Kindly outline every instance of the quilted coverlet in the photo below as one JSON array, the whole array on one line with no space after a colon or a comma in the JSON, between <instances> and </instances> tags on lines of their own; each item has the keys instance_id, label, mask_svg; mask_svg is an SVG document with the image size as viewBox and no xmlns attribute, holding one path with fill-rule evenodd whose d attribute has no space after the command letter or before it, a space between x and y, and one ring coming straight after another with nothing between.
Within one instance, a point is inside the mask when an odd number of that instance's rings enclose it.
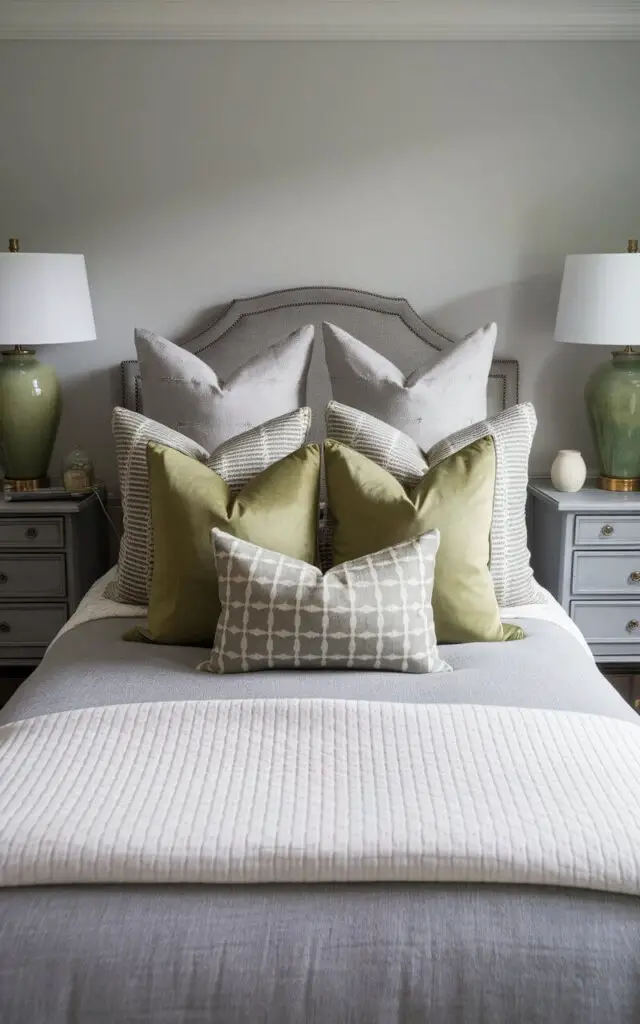
<instances>
[{"instance_id":1,"label":"quilted coverlet","mask_svg":"<svg viewBox=\"0 0 640 1024\"><path fill-rule=\"evenodd\" d=\"M69 711L24 720L0 727L0 885L7 886L78 883L193 882L449 881L548 884L640 894L640 792L628 780L640 777L640 729L634 724L582 713L463 705L425 705L319 699L244 699L131 704Z\"/></svg>"}]
</instances>

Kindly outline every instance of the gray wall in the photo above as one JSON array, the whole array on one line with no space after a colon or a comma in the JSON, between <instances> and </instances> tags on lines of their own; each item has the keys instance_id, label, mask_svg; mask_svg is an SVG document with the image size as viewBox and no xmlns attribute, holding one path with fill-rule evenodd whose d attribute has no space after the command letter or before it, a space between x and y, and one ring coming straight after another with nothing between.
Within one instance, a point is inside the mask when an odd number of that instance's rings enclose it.
<instances>
[{"instance_id":1,"label":"gray wall","mask_svg":"<svg viewBox=\"0 0 640 1024\"><path fill-rule=\"evenodd\" d=\"M438 44L412 43L6 43L0 45L0 235L19 234L25 250L82 251L87 259L98 332L98 343L41 350L64 378L65 409L55 461L76 442L89 448L103 477L115 480L108 416L117 395L116 363L132 355L134 324L174 335L207 306L253 292L300 284L337 284L405 295L420 312L456 335L494 318L500 326L499 351L520 359L523 397L534 400L540 421L533 469L546 470L557 447L580 447L593 462L582 404L583 378L607 351L555 345L551 338L564 253L623 249L630 234L640 235L640 43Z\"/></svg>"}]
</instances>

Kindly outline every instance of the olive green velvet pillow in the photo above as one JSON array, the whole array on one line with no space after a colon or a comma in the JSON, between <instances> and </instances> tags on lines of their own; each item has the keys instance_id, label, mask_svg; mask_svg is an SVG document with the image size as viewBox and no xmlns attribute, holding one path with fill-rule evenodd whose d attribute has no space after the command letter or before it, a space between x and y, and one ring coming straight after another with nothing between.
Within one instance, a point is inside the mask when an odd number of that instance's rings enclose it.
<instances>
[{"instance_id":1,"label":"olive green velvet pillow","mask_svg":"<svg viewBox=\"0 0 640 1024\"><path fill-rule=\"evenodd\" d=\"M220 608L211 534L213 526L258 545L307 562L313 563L316 551L317 511L320 469L319 445L306 445L277 462L250 480L240 492L233 495L222 477L202 463L171 448L155 443L148 443L149 483L154 560L146 628L128 631L125 638L171 644L210 645L214 637Z\"/></svg>"},{"instance_id":2,"label":"olive green velvet pillow","mask_svg":"<svg viewBox=\"0 0 640 1024\"><path fill-rule=\"evenodd\" d=\"M502 625L489 566L491 529L496 467L493 438L483 437L443 460L407 490L388 472L361 454L334 440L327 440L324 445L328 502L333 521L333 565L409 540L435 528L440 531L440 545L436 560L433 605L437 642L458 643L522 638L523 634L519 627Z\"/></svg>"}]
</instances>

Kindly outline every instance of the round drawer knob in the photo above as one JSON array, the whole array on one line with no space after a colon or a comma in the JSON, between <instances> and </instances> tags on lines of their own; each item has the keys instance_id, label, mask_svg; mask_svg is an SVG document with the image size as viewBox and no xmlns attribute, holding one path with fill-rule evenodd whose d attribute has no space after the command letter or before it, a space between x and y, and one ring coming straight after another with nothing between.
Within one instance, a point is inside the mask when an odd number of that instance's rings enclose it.
<instances>
[{"instance_id":1,"label":"round drawer knob","mask_svg":"<svg viewBox=\"0 0 640 1024\"><path fill-rule=\"evenodd\" d=\"M8 622L4 621L0 622L0 633L9 633L11 630L11 626Z\"/></svg>"},{"instance_id":2,"label":"round drawer knob","mask_svg":"<svg viewBox=\"0 0 640 1024\"><path fill-rule=\"evenodd\" d=\"M631 583L636 583L640 582L640 570L636 570L631 572L627 580Z\"/></svg>"},{"instance_id":3,"label":"round drawer knob","mask_svg":"<svg viewBox=\"0 0 640 1024\"><path fill-rule=\"evenodd\" d=\"M8 583L8 576L4 573L0 573L0 584L4 584Z\"/></svg>"},{"instance_id":4,"label":"round drawer knob","mask_svg":"<svg viewBox=\"0 0 640 1024\"><path fill-rule=\"evenodd\" d=\"M607 524L602 527L601 531L601 535L607 537L611 537L614 533L614 528L611 524Z\"/></svg>"},{"instance_id":5,"label":"round drawer knob","mask_svg":"<svg viewBox=\"0 0 640 1024\"><path fill-rule=\"evenodd\" d=\"M640 621L632 619L627 622L626 627L626 631L630 633L636 631L640 626Z\"/></svg>"},{"instance_id":6,"label":"round drawer knob","mask_svg":"<svg viewBox=\"0 0 640 1024\"><path fill-rule=\"evenodd\" d=\"M38 529L34 527L28 527L25 532L26 539L36 539L38 536Z\"/></svg>"}]
</instances>

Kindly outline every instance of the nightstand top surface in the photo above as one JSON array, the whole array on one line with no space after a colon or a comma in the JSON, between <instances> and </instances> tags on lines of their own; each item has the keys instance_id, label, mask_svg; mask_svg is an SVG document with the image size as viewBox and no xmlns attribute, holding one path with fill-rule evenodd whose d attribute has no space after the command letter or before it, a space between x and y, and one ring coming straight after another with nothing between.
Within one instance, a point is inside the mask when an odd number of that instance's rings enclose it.
<instances>
[{"instance_id":1,"label":"nightstand top surface","mask_svg":"<svg viewBox=\"0 0 640 1024\"><path fill-rule=\"evenodd\" d=\"M97 500L96 495L92 492L85 498L77 500L70 499L58 500L17 500L5 501L0 489L0 516L12 517L29 516L59 516L77 513Z\"/></svg>"},{"instance_id":2,"label":"nightstand top surface","mask_svg":"<svg viewBox=\"0 0 640 1024\"><path fill-rule=\"evenodd\" d=\"M595 485L595 478L588 479L580 491L573 493L562 492L555 489L549 478L533 478L529 484L529 492L536 497L554 506L560 511L582 513L597 513L602 512L608 514L623 513L621 514L640 513L640 492L621 493L602 490Z\"/></svg>"}]
</instances>

